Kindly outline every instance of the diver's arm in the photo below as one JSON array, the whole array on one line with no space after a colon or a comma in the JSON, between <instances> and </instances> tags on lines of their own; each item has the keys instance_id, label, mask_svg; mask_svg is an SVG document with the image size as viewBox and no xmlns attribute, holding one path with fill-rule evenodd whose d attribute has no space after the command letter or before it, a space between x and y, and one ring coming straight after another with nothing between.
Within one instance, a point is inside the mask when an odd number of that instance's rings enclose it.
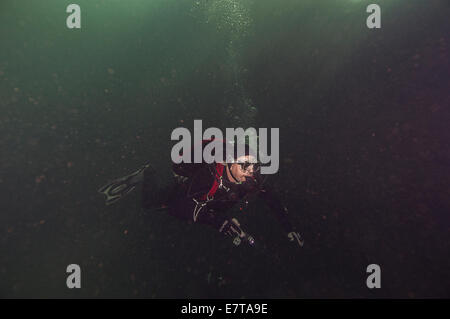
<instances>
[{"instance_id":1,"label":"diver's arm","mask_svg":"<svg viewBox=\"0 0 450 319\"><path fill-rule=\"evenodd\" d=\"M276 216L285 232L287 233L287 236L290 241L295 241L301 248L304 242L301 236L295 229L290 221L287 207L283 205L281 201L275 193L266 187L259 191L259 196L264 199L264 200L271 210Z\"/></svg>"},{"instance_id":2,"label":"diver's arm","mask_svg":"<svg viewBox=\"0 0 450 319\"><path fill-rule=\"evenodd\" d=\"M288 212L288 208L283 205L280 200L270 189L264 188L259 192L259 196L264 199L264 200L271 210L275 215L279 221L281 225L286 232L289 232L293 230L293 227L289 219Z\"/></svg>"},{"instance_id":3,"label":"diver's arm","mask_svg":"<svg viewBox=\"0 0 450 319\"><path fill-rule=\"evenodd\" d=\"M222 234L233 239L233 243L237 246L243 241L247 242L248 244L253 245L254 241L253 237L243 231L239 222L236 218L229 218L224 215L209 209L207 206L203 208L206 211L201 211L198 215L196 221L202 224L208 225L218 230ZM189 204L185 206L189 206Z\"/></svg>"}]
</instances>

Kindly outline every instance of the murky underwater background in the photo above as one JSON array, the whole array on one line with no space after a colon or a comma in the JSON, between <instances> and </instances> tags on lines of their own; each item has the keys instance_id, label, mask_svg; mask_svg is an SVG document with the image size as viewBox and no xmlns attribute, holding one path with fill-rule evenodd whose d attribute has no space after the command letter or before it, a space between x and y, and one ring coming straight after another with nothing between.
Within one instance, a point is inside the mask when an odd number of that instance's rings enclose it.
<instances>
[{"instance_id":1,"label":"murky underwater background","mask_svg":"<svg viewBox=\"0 0 450 319\"><path fill-rule=\"evenodd\" d=\"M449 54L450 6L447 0L360 1L356 0L127 0L76 0L82 10L82 30L70 30L65 26L69 1L1 1L0 10L0 297L22 297L249 298L450 297L449 109ZM148 160L160 169L161 180L170 179L170 132L178 126L191 127L194 119L203 119L204 127L280 127L280 173L270 179L291 211L292 218L307 242L302 250L292 246L264 203L254 202L245 213L232 212L261 245L258 249L233 244L206 226L187 224L161 212L146 212L140 208L138 192L107 208L96 190L108 180L130 173ZM371 1L382 5L382 29L369 31L366 26L366 7ZM382 268L382 289L371 291L366 286L366 267L374 262ZM69 290L66 286L66 266L73 263L82 266L82 289Z\"/></svg>"}]
</instances>

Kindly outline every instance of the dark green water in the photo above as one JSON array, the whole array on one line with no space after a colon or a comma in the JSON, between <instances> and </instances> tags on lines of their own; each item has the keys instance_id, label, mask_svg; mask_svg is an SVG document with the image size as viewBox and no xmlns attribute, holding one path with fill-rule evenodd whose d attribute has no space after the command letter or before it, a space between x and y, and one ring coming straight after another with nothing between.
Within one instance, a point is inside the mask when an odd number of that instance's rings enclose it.
<instances>
[{"instance_id":1,"label":"dark green water","mask_svg":"<svg viewBox=\"0 0 450 319\"><path fill-rule=\"evenodd\" d=\"M448 0L376 1L382 7L382 29L368 30L365 23L367 1L347 0L170 0L126 1L76 0L82 10L82 30L68 30L65 24L67 0L18 1L2 0L0 12L0 297L42 297L247 298L450 297L449 119L449 51L450 9ZM170 132L180 125L191 127L194 119L202 119L205 126L228 127L247 126L280 128L280 171L271 181L285 201L307 244L300 250L290 244L265 205L255 202L239 219L265 248L260 250L242 246L238 248L205 226L187 224L159 212L144 212L139 206L139 194L133 194L114 206L106 207L96 189L109 179L129 173L150 159L168 181L170 172ZM82 266L82 289L70 291L66 286L66 266L73 263ZM372 292L366 286L366 267L374 262L382 268L382 288Z\"/></svg>"}]
</instances>

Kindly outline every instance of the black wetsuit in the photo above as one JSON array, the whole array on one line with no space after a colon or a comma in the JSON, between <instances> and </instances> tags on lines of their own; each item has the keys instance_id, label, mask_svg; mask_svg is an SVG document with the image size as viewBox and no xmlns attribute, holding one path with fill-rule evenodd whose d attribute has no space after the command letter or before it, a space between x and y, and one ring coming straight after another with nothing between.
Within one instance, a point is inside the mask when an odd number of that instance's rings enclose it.
<instances>
[{"instance_id":1,"label":"black wetsuit","mask_svg":"<svg viewBox=\"0 0 450 319\"><path fill-rule=\"evenodd\" d=\"M163 188L159 188L152 172L148 170L144 172L143 193L143 207L147 209L159 207L167 207L169 214L182 219L209 225L219 230L229 218L225 212L235 205L246 201L250 196L255 195L264 199L272 211L277 217L286 232L291 232L293 229L288 219L287 209L283 206L278 198L262 182L261 175L257 175L253 178L246 178L246 182L239 184L232 183L228 179L225 166L223 166L223 173L219 174L220 164L182 164L173 165L173 170L176 176L173 184ZM212 192L215 182L216 190Z\"/></svg>"}]
</instances>

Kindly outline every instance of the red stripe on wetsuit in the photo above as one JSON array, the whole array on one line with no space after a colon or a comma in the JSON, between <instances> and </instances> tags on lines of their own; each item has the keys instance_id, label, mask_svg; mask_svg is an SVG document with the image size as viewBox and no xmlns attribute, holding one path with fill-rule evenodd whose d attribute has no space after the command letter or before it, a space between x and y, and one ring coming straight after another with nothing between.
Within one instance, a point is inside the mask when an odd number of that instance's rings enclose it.
<instances>
[{"instance_id":1,"label":"red stripe on wetsuit","mask_svg":"<svg viewBox=\"0 0 450 319\"><path fill-rule=\"evenodd\" d=\"M202 200L206 200L208 198L212 198L217 191L217 190L219 187L219 182L218 182L223 175L224 165L222 164L217 163L216 166L216 172L214 182L211 188L207 194L203 195Z\"/></svg>"}]
</instances>

